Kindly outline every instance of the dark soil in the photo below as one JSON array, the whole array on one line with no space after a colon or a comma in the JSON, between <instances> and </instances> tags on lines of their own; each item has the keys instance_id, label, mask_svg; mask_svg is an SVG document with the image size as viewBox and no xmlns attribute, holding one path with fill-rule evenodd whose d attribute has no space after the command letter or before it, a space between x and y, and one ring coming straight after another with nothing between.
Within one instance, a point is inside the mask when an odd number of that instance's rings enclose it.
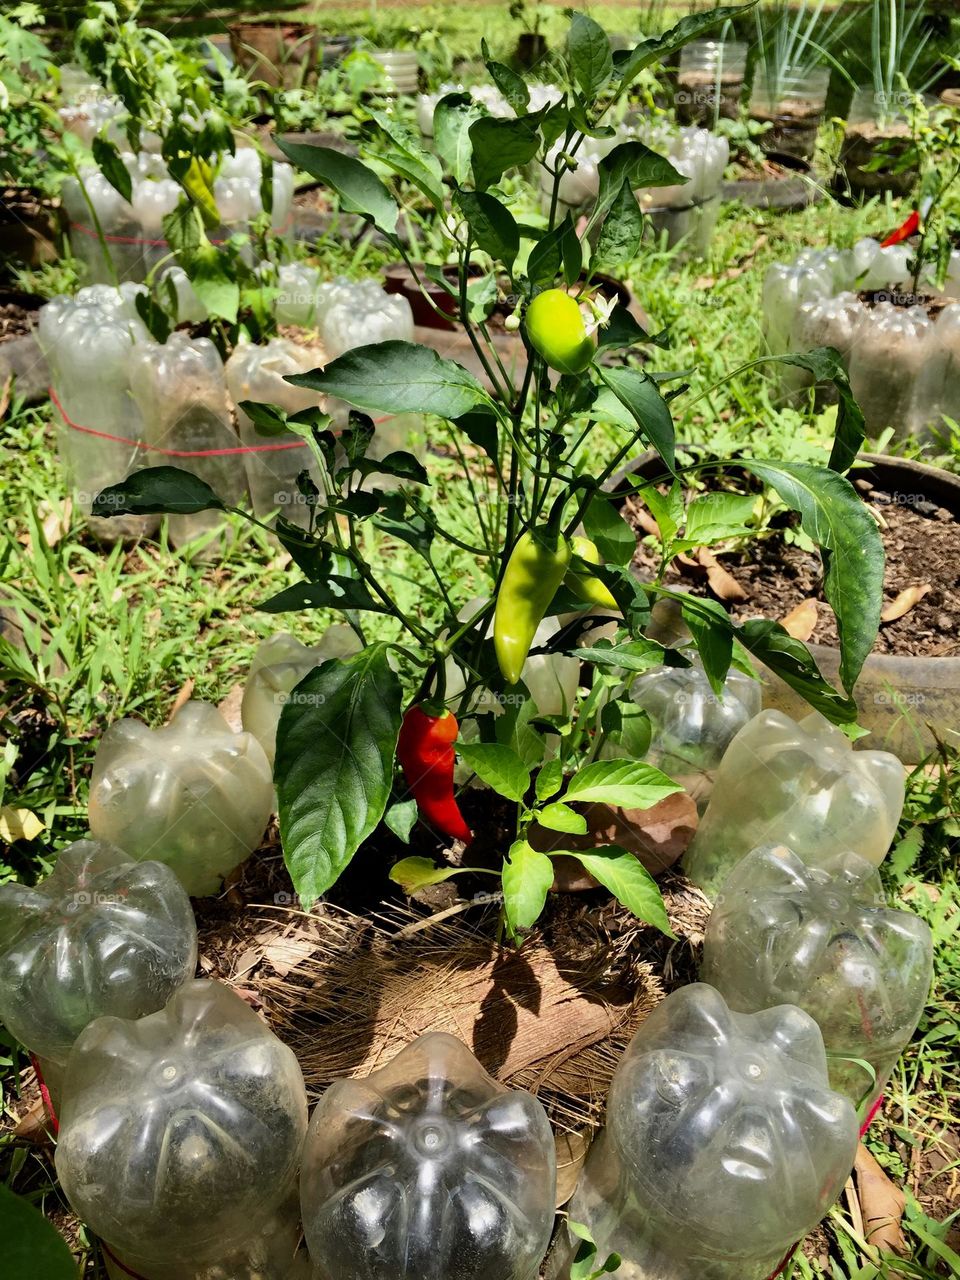
<instances>
[{"instance_id":1,"label":"dark soil","mask_svg":"<svg viewBox=\"0 0 960 1280\"><path fill-rule=\"evenodd\" d=\"M919 495L886 493L867 487L862 496L879 519L885 552L884 605L889 604L907 587L928 585L930 589L901 619L881 624L875 653L909 656L954 656L960 654L960 525L948 510ZM797 518L790 515L767 537L738 550L719 554L720 563L747 593L748 599L726 605L735 621L758 616L781 619L806 598L823 604L810 642L838 646L835 619L822 594L822 567L819 557L785 540L784 533L797 527ZM711 595L704 570L674 561L667 573L667 584L681 585L696 595ZM654 577L658 562L655 552L640 542L633 564L642 577ZM626 517L642 535L636 500L630 499L624 509ZM857 482L861 490L870 483L864 480Z\"/></svg>"},{"instance_id":2,"label":"dark soil","mask_svg":"<svg viewBox=\"0 0 960 1280\"><path fill-rule=\"evenodd\" d=\"M28 335L36 324L36 311L32 311L16 303L10 302L0 302L0 343Z\"/></svg>"},{"instance_id":3,"label":"dark soil","mask_svg":"<svg viewBox=\"0 0 960 1280\"><path fill-rule=\"evenodd\" d=\"M771 157L764 157L759 161L744 153L740 153L729 171L730 179L736 181L752 181L787 180L798 176L797 167L790 167L775 160Z\"/></svg>"}]
</instances>

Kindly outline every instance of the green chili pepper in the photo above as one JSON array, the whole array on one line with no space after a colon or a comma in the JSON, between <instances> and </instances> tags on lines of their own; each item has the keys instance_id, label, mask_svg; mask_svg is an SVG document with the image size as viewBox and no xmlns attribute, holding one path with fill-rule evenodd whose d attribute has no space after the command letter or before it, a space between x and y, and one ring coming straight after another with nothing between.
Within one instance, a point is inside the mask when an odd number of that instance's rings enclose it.
<instances>
[{"instance_id":1,"label":"green chili pepper","mask_svg":"<svg viewBox=\"0 0 960 1280\"><path fill-rule=\"evenodd\" d=\"M563 581L571 560L572 550L566 538L545 527L525 532L516 543L505 570L497 598L494 619L494 639L496 653L501 672L508 683L514 684L519 681L533 638L555 593Z\"/></svg>"},{"instance_id":2,"label":"green chili pepper","mask_svg":"<svg viewBox=\"0 0 960 1280\"><path fill-rule=\"evenodd\" d=\"M597 577L571 567L566 575L565 583L578 598L590 604L603 608L618 609L617 602L605 584ZM595 543L586 537L576 536L572 540L572 548L573 554L589 564L598 565L602 563L600 553Z\"/></svg>"}]
</instances>

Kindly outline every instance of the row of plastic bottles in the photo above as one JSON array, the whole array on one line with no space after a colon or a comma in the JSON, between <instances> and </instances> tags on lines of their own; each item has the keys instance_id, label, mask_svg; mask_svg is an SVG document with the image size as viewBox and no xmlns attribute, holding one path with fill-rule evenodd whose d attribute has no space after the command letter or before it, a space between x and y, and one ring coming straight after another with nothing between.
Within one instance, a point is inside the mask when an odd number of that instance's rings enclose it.
<instances>
[{"instance_id":1,"label":"row of plastic bottles","mask_svg":"<svg viewBox=\"0 0 960 1280\"><path fill-rule=\"evenodd\" d=\"M163 233L163 219L175 210L183 195L180 185L170 177L162 156L145 150L135 155L126 151L120 156L132 179L132 195L127 201L95 166L83 166L78 177L66 178L61 196L69 221L70 242L74 255L85 263L88 280L95 283L142 282L172 254ZM220 228L210 233L214 244L234 233L243 233L263 211L260 153L251 148L239 148L234 155L224 154L212 188L221 220ZM273 165L271 227L279 235L289 230L294 190L294 170L287 164L277 163Z\"/></svg>"},{"instance_id":2,"label":"row of plastic bottles","mask_svg":"<svg viewBox=\"0 0 960 1280\"><path fill-rule=\"evenodd\" d=\"M875 867L889 847L903 800L904 767L884 752L854 752L846 738L815 715L799 726L776 712L759 713L737 729L750 700L739 676L711 704L704 675L696 668L645 675L637 700L651 709L656 753L702 768L727 744L687 870L717 898L704 945L703 984L677 991L644 1024L618 1068L610 1094L606 1131L591 1154L570 1215L588 1226L602 1253L620 1252L625 1277L762 1280L833 1202L852 1164L860 1109L875 1099L921 1012L933 964L929 929L910 913L888 910ZM35 888L0 888L0 1018L41 1060L62 1115L57 1168L71 1204L125 1268L150 1280L284 1279L311 1265L295 1255L299 1231L294 1191L307 1112L301 1077L294 1058L236 995L214 983L192 982L197 937L186 891L204 892L257 844L273 803L267 753L283 701L299 680L271 650L252 670L243 705L244 726L259 720L264 747L248 733L231 734L214 709L191 703L163 730L123 720L104 736L92 777L90 822L97 839L64 850L52 875ZM534 1280L551 1234L555 1175L553 1138L539 1102L492 1082L463 1044L446 1036L426 1036L367 1081L338 1082L323 1096L304 1144L299 1203L310 1253L324 1279ZM313 662L352 647L342 633ZM757 836L794 844L750 849ZM237 842L230 858L218 855L218 838ZM667 683L659 704L651 692L657 676Z\"/></svg>"},{"instance_id":3,"label":"row of plastic bottles","mask_svg":"<svg viewBox=\"0 0 960 1280\"><path fill-rule=\"evenodd\" d=\"M279 511L288 521L306 528L312 512L296 482L303 470L320 486L317 465L308 444L291 432L266 439L244 412L238 411L239 437L229 405L248 401L275 404L292 413L316 405L333 414L336 426L346 425L347 407L284 381L287 375L307 372L359 344L413 336L413 319L407 300L386 294L375 281L315 281L308 292L305 283L312 268L280 268L280 309L287 318L296 307L309 314L323 346L309 348L278 337L264 344L240 344L224 364L212 341L177 330L161 345L151 339L137 313L135 301L143 286L89 286L70 297L57 297L41 310L38 331L60 417L60 452L82 511L88 516L96 493L146 466L173 465L199 476L228 504L237 505L249 491L255 515L266 523ZM420 421L408 415L379 423L370 454L378 458L405 446ZM213 534L221 522L216 511L170 516L170 537L175 545ZM88 520L95 535L107 541L148 532L157 522L149 517L113 517Z\"/></svg>"},{"instance_id":4,"label":"row of plastic bottles","mask_svg":"<svg viewBox=\"0 0 960 1280\"><path fill-rule=\"evenodd\" d=\"M890 428L897 437L926 436L942 426L943 419L960 417L960 303L936 301L935 307L909 293L911 247L903 244L883 248L873 239L863 239L850 250L805 251L791 265L775 264L767 269L763 289L763 321L767 343L773 353L805 352L822 345L834 346L844 358L853 391L865 415L868 430L875 435ZM786 367L780 381L788 394L811 384L811 376L803 371ZM960 298L960 253L954 253L944 291L945 298ZM867 304L861 293L888 294ZM929 279L921 287L925 295L933 292Z\"/></svg>"}]
</instances>

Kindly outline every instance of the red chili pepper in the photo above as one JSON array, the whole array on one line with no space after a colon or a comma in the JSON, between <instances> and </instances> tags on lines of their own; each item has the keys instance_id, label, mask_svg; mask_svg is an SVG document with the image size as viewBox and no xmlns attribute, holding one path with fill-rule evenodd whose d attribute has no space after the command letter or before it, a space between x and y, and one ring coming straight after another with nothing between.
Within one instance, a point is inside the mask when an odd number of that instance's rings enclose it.
<instances>
[{"instance_id":1,"label":"red chili pepper","mask_svg":"<svg viewBox=\"0 0 960 1280\"><path fill-rule=\"evenodd\" d=\"M419 706L412 706L405 713L397 744L397 757L422 819L445 835L470 842L473 834L462 816L455 797L453 781L455 762L454 742L458 734L458 721L449 710L443 710L440 715L432 715Z\"/></svg>"},{"instance_id":2,"label":"red chili pepper","mask_svg":"<svg viewBox=\"0 0 960 1280\"><path fill-rule=\"evenodd\" d=\"M920 213L915 210L909 216L902 225L881 242L881 248L893 246L907 239L918 231L920 223Z\"/></svg>"}]
</instances>

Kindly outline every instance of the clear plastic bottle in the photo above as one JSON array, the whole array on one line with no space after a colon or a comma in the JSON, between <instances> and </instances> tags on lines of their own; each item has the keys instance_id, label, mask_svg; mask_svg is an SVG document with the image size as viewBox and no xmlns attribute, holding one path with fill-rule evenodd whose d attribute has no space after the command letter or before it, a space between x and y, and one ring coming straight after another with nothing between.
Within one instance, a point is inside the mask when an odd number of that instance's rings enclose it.
<instances>
[{"instance_id":1,"label":"clear plastic bottle","mask_svg":"<svg viewBox=\"0 0 960 1280\"><path fill-rule=\"evenodd\" d=\"M272 766L275 757L277 728L283 707L289 701L291 693L311 670L333 657L344 657L359 651L360 643L352 629L346 624L338 623L331 625L317 646L308 647L288 633L278 633L264 640L259 646L251 665L241 704L241 716L244 730L256 738Z\"/></svg>"},{"instance_id":2,"label":"clear plastic bottle","mask_svg":"<svg viewBox=\"0 0 960 1280\"><path fill-rule=\"evenodd\" d=\"M735 41L693 40L681 49L675 103L677 118L684 124L712 127L718 118L733 119L738 118L746 68L748 46Z\"/></svg>"},{"instance_id":3,"label":"clear plastic bottle","mask_svg":"<svg viewBox=\"0 0 960 1280\"><path fill-rule=\"evenodd\" d=\"M851 388L863 412L868 433L875 436L890 427L898 440L909 436L913 418L915 391L918 378L931 357L932 323L926 311L918 306L902 308L885 301L869 309L858 327L857 340L851 353L849 371Z\"/></svg>"},{"instance_id":4,"label":"clear plastic bottle","mask_svg":"<svg viewBox=\"0 0 960 1280\"><path fill-rule=\"evenodd\" d=\"M75 1039L89 1022L106 1014L135 1019L163 1007L176 990L194 976L197 954L196 924L188 897L171 869L157 861L134 862L129 855L102 841L80 840L60 851L52 874L32 887L10 881L0 888L0 1021L36 1056L62 1066Z\"/></svg>"},{"instance_id":5,"label":"clear plastic bottle","mask_svg":"<svg viewBox=\"0 0 960 1280\"><path fill-rule=\"evenodd\" d=\"M401 296L387 293L376 279L353 281L340 277L327 285L320 303L320 334L329 360L357 347L392 340L413 341L414 322L410 303Z\"/></svg>"},{"instance_id":6,"label":"clear plastic bottle","mask_svg":"<svg viewBox=\"0 0 960 1280\"><path fill-rule=\"evenodd\" d=\"M307 1116L306 1094L297 1058L237 994L215 981L191 981L162 1010L136 1021L102 1017L87 1027L73 1047L66 1069L56 1160L57 1174L72 1208L130 1269L142 1273L155 1265L171 1268L214 1263L265 1228L294 1190Z\"/></svg>"},{"instance_id":7,"label":"clear plastic bottle","mask_svg":"<svg viewBox=\"0 0 960 1280\"><path fill-rule=\"evenodd\" d=\"M241 453L221 451L239 450L241 446L229 412L223 363L214 344L207 338L191 338L186 332L174 331L165 344L135 349L130 362L130 386L143 418L146 438L153 449L148 455L150 466L169 465L188 471L205 481L226 505L237 505L246 493L246 475ZM216 535L222 524L222 513L215 510L168 517L171 542L177 547L195 539L203 539L198 554L213 555Z\"/></svg>"},{"instance_id":8,"label":"clear plastic bottle","mask_svg":"<svg viewBox=\"0 0 960 1280\"><path fill-rule=\"evenodd\" d=\"M830 297L834 291L834 272L829 264L821 262L807 265L787 264L774 264L768 268L764 276L762 292L762 324L767 345L771 353L781 355L790 349L789 340L797 311L803 302Z\"/></svg>"},{"instance_id":9,"label":"clear plastic bottle","mask_svg":"<svg viewBox=\"0 0 960 1280\"><path fill-rule=\"evenodd\" d=\"M895 756L885 751L854 750L849 739L816 712L797 723L779 711L765 710L751 720L733 739L719 767L711 799L683 862L687 875L709 894L716 895L726 876L755 847L772 842L785 844L810 865L819 865L847 849L878 866L893 841L904 800L905 768Z\"/></svg>"},{"instance_id":10,"label":"clear plastic bottle","mask_svg":"<svg viewBox=\"0 0 960 1280\"><path fill-rule=\"evenodd\" d=\"M761 138L761 145L769 152L783 153L807 160L812 158L829 88L830 69L825 67L788 67L765 78L762 69L758 66L750 101L750 115L755 119L770 126Z\"/></svg>"},{"instance_id":11,"label":"clear plastic bottle","mask_svg":"<svg viewBox=\"0 0 960 1280\"><path fill-rule=\"evenodd\" d=\"M240 438L244 446L258 450L242 456L254 513L262 521L272 520L278 512L288 521L304 528L310 527L312 510L297 486L297 476L305 469L321 494L323 489L318 466L309 444L300 436L290 431L268 437L258 432L252 420L239 406L244 401L274 405L290 413L324 405L324 398L317 392L295 386L284 380L287 376L311 371L324 363L324 354L277 337L264 344L243 343L237 346L225 365L226 386L236 408Z\"/></svg>"},{"instance_id":12,"label":"clear plastic bottle","mask_svg":"<svg viewBox=\"0 0 960 1280\"><path fill-rule=\"evenodd\" d=\"M95 167L82 167L79 180L69 176L64 182L60 196L67 215L70 244L73 254L85 264L87 280L94 284L113 284L125 282L142 282L145 276L140 226L132 207ZM129 169L135 164L132 156L124 155L123 159ZM100 241L101 232L106 244Z\"/></svg>"},{"instance_id":13,"label":"clear plastic bottle","mask_svg":"<svg viewBox=\"0 0 960 1280\"><path fill-rule=\"evenodd\" d=\"M571 1219L587 1225L603 1260L613 1251L624 1259L616 1274L624 1280L767 1280L793 1245L818 1223L840 1193L852 1166L859 1136L854 1105L829 1089L823 1043L815 1021L799 1009L785 1004L753 1015L730 1012L719 992L701 983L677 989L646 1019L617 1068L609 1094L606 1132L593 1146L569 1212Z\"/></svg>"},{"instance_id":14,"label":"clear plastic bottle","mask_svg":"<svg viewBox=\"0 0 960 1280\"><path fill-rule=\"evenodd\" d=\"M274 283L279 292L274 303L274 315L278 325L294 325L313 329L319 324L320 316L321 279L319 268L300 262L280 264L275 274ZM269 283L271 273L267 277Z\"/></svg>"},{"instance_id":15,"label":"clear plastic bottle","mask_svg":"<svg viewBox=\"0 0 960 1280\"><path fill-rule=\"evenodd\" d=\"M630 696L650 717L652 728L650 747L646 757L649 762L683 784L702 810L711 790L715 773L730 742L743 726L761 710L762 687L759 682L733 669L729 672L719 697L712 689L701 665L685 668L663 667L640 675L630 686Z\"/></svg>"},{"instance_id":16,"label":"clear plastic bottle","mask_svg":"<svg viewBox=\"0 0 960 1280\"><path fill-rule=\"evenodd\" d=\"M922 363L914 385L909 411L908 426L911 434L923 440L935 440L945 432L944 417L960 422L960 303L951 303L944 307L926 337L927 359Z\"/></svg>"},{"instance_id":17,"label":"clear plastic bottle","mask_svg":"<svg viewBox=\"0 0 960 1280\"><path fill-rule=\"evenodd\" d=\"M820 866L808 866L783 844L753 849L725 879L706 929L701 977L719 990L733 1010L751 1013L782 1003L796 1004L816 1019L824 1039L832 1088L866 1110L876 1100L921 1016L932 977L932 936L929 927L916 914L890 909L876 868L855 854L843 853ZM855 1059L872 1065L874 1078Z\"/></svg>"},{"instance_id":18,"label":"clear plastic bottle","mask_svg":"<svg viewBox=\"0 0 960 1280\"><path fill-rule=\"evenodd\" d=\"M132 717L117 721L105 732L93 763L88 816L93 835L117 845L135 859L155 859L170 865L192 897L218 892L223 878L257 848L274 806L271 768L258 741L249 733L233 733L215 707L191 700L168 725L153 730Z\"/></svg>"},{"instance_id":19,"label":"clear plastic bottle","mask_svg":"<svg viewBox=\"0 0 960 1280\"><path fill-rule=\"evenodd\" d=\"M556 1163L554 1139L542 1105L527 1092L508 1090L490 1078L464 1044L448 1034L423 1035L368 1079L338 1081L328 1089L314 1112L304 1149L301 1200L305 1234L312 1258L327 1280L535 1280L550 1239L554 1218Z\"/></svg>"},{"instance_id":20,"label":"clear plastic bottle","mask_svg":"<svg viewBox=\"0 0 960 1280\"><path fill-rule=\"evenodd\" d=\"M787 346L790 352L805 353L822 346L831 346L838 350L847 368L860 327L868 311L855 293L844 291L830 297L812 299L801 303L795 314ZM787 392L793 393L810 386L814 380L810 373L795 366L783 366L780 374L781 384ZM836 394L831 386L823 390L824 400L833 400Z\"/></svg>"},{"instance_id":21,"label":"clear plastic bottle","mask_svg":"<svg viewBox=\"0 0 960 1280\"><path fill-rule=\"evenodd\" d=\"M129 365L135 348L150 345L149 337L135 310L135 297L143 287L126 284L119 289L103 285L83 288L73 298L58 296L40 310L37 337L49 368L51 384L58 406L58 442L60 456L78 506L93 534L104 542L144 536L157 526L156 516L90 517L93 498L103 489L126 478L133 471L148 465L145 451L138 447L144 436L143 420L129 389Z\"/></svg>"}]
</instances>

